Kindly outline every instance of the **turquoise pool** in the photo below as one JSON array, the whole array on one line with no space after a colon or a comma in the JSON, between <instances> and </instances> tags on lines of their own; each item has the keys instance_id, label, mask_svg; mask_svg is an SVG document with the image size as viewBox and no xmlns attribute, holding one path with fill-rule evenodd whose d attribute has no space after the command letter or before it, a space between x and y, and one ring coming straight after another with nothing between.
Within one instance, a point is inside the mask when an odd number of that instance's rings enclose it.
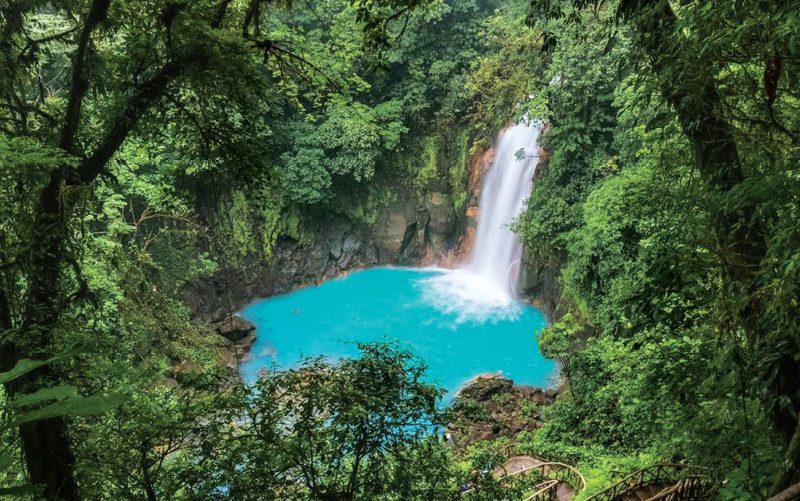
<instances>
[{"instance_id":1,"label":"turquoise pool","mask_svg":"<svg viewBox=\"0 0 800 501\"><path fill-rule=\"evenodd\" d=\"M357 272L283 295L258 301L244 308L240 314L257 325L257 339L252 348L250 358L241 365L242 375L246 381L254 381L262 367L274 365L280 368L291 368L304 356L325 356L334 359L359 354L355 343L394 339L427 363L429 380L443 386L448 392L447 400L468 380L482 373L500 373L520 384L552 386L557 375L556 364L539 353L534 336L547 324L544 314L530 305L510 300L499 302L495 292L458 271L424 268L374 268Z\"/></svg>"}]
</instances>

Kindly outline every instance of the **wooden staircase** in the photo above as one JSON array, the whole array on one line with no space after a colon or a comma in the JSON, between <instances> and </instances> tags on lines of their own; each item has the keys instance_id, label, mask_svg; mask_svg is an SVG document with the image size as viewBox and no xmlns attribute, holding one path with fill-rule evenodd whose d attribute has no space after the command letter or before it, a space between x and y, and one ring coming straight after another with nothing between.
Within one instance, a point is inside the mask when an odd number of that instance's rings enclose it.
<instances>
[{"instance_id":1,"label":"wooden staircase","mask_svg":"<svg viewBox=\"0 0 800 501\"><path fill-rule=\"evenodd\" d=\"M634 471L610 487L588 498L587 501L706 501L713 498L719 485L702 469L678 463L659 463L654 465ZM506 462L494 471L494 475L511 490L525 493L521 499L525 501L567 501L573 499L577 493L585 488L587 482L578 470L567 464L548 460L536 456L520 454L513 443L499 450ZM471 494L475 488L465 489L462 494Z\"/></svg>"},{"instance_id":2,"label":"wooden staircase","mask_svg":"<svg viewBox=\"0 0 800 501\"><path fill-rule=\"evenodd\" d=\"M522 499L526 501L568 501L575 497L576 493L584 488L586 484L584 478L578 470L568 464L550 461L539 457L520 454L516 451L516 444L510 444L499 451L505 459L503 466L496 469L494 474L503 483L509 486L509 490L525 493ZM470 494L474 489L467 489L462 494Z\"/></svg>"},{"instance_id":3,"label":"wooden staircase","mask_svg":"<svg viewBox=\"0 0 800 501\"><path fill-rule=\"evenodd\" d=\"M704 474L700 469L681 464L667 463L661 463L635 471L607 489L588 498L587 501L703 501L712 498L717 487L712 478Z\"/></svg>"},{"instance_id":4,"label":"wooden staircase","mask_svg":"<svg viewBox=\"0 0 800 501\"><path fill-rule=\"evenodd\" d=\"M502 477L501 482L512 484L521 492L525 492L523 499L527 501L557 500L562 501L572 499L576 493L585 487L585 480L581 474L571 466L563 463L555 462L540 462L540 463Z\"/></svg>"}]
</instances>

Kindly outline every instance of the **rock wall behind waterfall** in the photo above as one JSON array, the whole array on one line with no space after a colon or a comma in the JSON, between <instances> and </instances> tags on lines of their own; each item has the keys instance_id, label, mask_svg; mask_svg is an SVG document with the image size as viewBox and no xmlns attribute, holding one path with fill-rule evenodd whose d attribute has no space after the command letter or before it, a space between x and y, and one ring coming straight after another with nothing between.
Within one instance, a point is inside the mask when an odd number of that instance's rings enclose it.
<instances>
[{"instance_id":1,"label":"rock wall behind waterfall","mask_svg":"<svg viewBox=\"0 0 800 501\"><path fill-rule=\"evenodd\" d=\"M219 320L229 308L235 311L255 299L282 293L357 269L377 265L429 265L456 266L468 258L480 209L478 203L484 175L492 163L496 151L491 142L469 155L472 139L465 136L463 142L441 137L435 153L435 175L427 178L422 189L410 179L382 180L382 187L392 194L392 198L378 209L374 218L369 223L343 214L323 213L305 221L306 227L301 236L281 235L267 260L255 253L248 254L234 264L230 262L215 274L187 285L183 291L184 300L195 315ZM523 256L524 265L519 284L520 292L544 310L551 320L557 317L558 299L561 294L557 257L553 257L553 263L532 263ZM548 168L544 159L537 168L536 178Z\"/></svg>"},{"instance_id":2,"label":"rock wall behind waterfall","mask_svg":"<svg viewBox=\"0 0 800 501\"><path fill-rule=\"evenodd\" d=\"M519 286L521 294L529 299L546 313L549 321L553 322L561 316L560 301L563 289L560 277L564 256L550 256L546 262L536 262L523 252L523 266ZM540 160L534 178L534 185L548 170L548 154L546 150L539 149Z\"/></svg>"}]
</instances>

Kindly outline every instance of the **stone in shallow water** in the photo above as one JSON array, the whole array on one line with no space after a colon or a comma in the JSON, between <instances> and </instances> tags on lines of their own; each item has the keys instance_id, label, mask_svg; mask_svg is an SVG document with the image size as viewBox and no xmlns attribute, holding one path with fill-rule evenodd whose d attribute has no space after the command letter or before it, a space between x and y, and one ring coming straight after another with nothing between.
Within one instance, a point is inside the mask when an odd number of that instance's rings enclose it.
<instances>
[{"instance_id":1,"label":"stone in shallow water","mask_svg":"<svg viewBox=\"0 0 800 501\"><path fill-rule=\"evenodd\" d=\"M483 375L479 376L460 389L457 395L458 398L465 398L480 401L490 400L493 396L510 391L513 386L513 381L500 375L491 374L489 375Z\"/></svg>"}]
</instances>

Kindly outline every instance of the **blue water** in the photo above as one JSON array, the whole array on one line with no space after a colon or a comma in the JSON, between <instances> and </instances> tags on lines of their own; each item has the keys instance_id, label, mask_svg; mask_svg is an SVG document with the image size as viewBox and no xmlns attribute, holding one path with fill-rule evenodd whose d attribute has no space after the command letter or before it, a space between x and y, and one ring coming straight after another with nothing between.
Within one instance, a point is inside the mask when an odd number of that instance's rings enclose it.
<instances>
[{"instance_id":1,"label":"blue water","mask_svg":"<svg viewBox=\"0 0 800 501\"><path fill-rule=\"evenodd\" d=\"M279 368L293 368L303 356L325 356L333 359L358 356L356 343L394 339L428 364L428 380L444 387L448 392L447 401L469 379L484 373L500 373L520 384L551 387L558 372L555 363L543 357L536 346L535 335L547 324L544 314L530 305L516 302L494 312L471 315L457 309L460 299L437 296L436 282L449 272L444 270L401 268L372 268L287 294L255 302L244 309L240 314L257 325L257 337L249 358L240 366L245 381L255 381L260 369L274 364ZM482 291L471 291L479 297Z\"/></svg>"}]
</instances>

